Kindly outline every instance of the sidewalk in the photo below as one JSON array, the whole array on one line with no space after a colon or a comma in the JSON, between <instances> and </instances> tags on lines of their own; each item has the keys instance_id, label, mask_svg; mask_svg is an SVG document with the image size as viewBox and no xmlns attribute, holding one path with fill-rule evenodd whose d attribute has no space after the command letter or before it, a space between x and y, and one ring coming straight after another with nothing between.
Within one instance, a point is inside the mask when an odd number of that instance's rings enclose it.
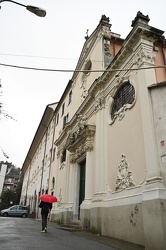
<instances>
[{"instance_id":1,"label":"sidewalk","mask_svg":"<svg viewBox=\"0 0 166 250\"><path fill-rule=\"evenodd\" d=\"M120 240L113 238L110 237L97 235L92 233L88 231L80 230L74 230L67 228L61 228L57 223L51 222L49 221L48 223L53 227L54 227L61 230L65 230L72 231L73 233L83 237L89 238L90 239L115 248L119 250L145 250L144 246L139 245L135 244ZM37 220L39 220L38 218Z\"/></svg>"}]
</instances>

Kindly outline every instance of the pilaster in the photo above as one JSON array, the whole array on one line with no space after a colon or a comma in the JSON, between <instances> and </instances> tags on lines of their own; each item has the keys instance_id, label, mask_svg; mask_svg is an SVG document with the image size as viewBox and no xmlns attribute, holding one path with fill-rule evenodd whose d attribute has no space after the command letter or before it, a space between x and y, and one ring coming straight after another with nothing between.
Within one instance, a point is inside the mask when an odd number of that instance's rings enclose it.
<instances>
[{"instance_id":1,"label":"pilaster","mask_svg":"<svg viewBox=\"0 0 166 250\"><path fill-rule=\"evenodd\" d=\"M155 70L152 68L147 70L143 69L138 71L138 80L139 94L141 106L141 110L142 122L144 140L145 154L146 161L147 175L147 184L150 182L157 181L161 181L162 179L160 175L159 162L158 162L156 141L154 131L154 126L153 121L151 104L150 95L147 87L152 84L156 82ZM140 68L146 67L154 65L154 58L155 60L153 49L153 43L148 41L146 43L142 44L136 54L137 60L137 65Z\"/></svg>"},{"instance_id":2,"label":"pilaster","mask_svg":"<svg viewBox=\"0 0 166 250\"><path fill-rule=\"evenodd\" d=\"M107 141L105 137L106 133L105 124L106 126L105 115L105 102L104 97L100 96L96 99L96 106L95 104L96 114L96 146L95 165L95 194L93 200L95 201L97 200L98 201L102 200L106 193L106 188L105 171L106 165L105 167L106 155L106 141Z\"/></svg>"}]
</instances>

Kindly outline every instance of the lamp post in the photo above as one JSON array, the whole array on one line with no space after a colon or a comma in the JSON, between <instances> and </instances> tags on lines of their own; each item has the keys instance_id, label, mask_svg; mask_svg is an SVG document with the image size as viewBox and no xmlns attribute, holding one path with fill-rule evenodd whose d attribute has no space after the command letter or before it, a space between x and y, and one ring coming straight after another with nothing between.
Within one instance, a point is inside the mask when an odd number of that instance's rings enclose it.
<instances>
[{"instance_id":1,"label":"lamp post","mask_svg":"<svg viewBox=\"0 0 166 250\"><path fill-rule=\"evenodd\" d=\"M0 0L0 3L5 2L10 2L21 6L24 7L29 11L40 17L44 17L46 15L46 11L44 9L37 7L29 5L24 5L15 1L9 0Z\"/></svg>"}]
</instances>

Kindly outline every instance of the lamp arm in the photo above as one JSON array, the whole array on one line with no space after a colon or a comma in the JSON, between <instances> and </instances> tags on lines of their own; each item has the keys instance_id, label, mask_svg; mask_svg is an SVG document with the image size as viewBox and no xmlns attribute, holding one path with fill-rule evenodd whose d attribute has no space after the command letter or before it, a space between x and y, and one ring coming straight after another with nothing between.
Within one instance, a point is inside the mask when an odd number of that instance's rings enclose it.
<instances>
[{"instance_id":1,"label":"lamp arm","mask_svg":"<svg viewBox=\"0 0 166 250\"><path fill-rule=\"evenodd\" d=\"M18 5L25 7L27 6L20 3L16 2L12 0L0 0L0 3L5 2L11 2Z\"/></svg>"},{"instance_id":2,"label":"lamp arm","mask_svg":"<svg viewBox=\"0 0 166 250\"><path fill-rule=\"evenodd\" d=\"M27 5L22 4L12 0L0 0L0 3L5 2L10 2L21 6L26 8L27 10L40 17L44 17L46 15L46 11L44 9L37 7L29 5L25 6Z\"/></svg>"}]
</instances>

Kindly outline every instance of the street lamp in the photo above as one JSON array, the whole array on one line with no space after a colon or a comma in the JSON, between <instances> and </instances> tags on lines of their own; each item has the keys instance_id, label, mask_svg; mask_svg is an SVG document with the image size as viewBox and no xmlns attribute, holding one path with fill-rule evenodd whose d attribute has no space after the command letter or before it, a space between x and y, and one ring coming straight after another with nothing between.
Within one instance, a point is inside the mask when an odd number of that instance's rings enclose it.
<instances>
[{"instance_id":1,"label":"street lamp","mask_svg":"<svg viewBox=\"0 0 166 250\"><path fill-rule=\"evenodd\" d=\"M13 3L24 7L29 11L35 14L40 17L44 17L46 15L46 11L44 9L37 7L29 5L27 5L27 6L22 4L15 1L9 0L0 0L0 3L5 2L12 2Z\"/></svg>"}]
</instances>

